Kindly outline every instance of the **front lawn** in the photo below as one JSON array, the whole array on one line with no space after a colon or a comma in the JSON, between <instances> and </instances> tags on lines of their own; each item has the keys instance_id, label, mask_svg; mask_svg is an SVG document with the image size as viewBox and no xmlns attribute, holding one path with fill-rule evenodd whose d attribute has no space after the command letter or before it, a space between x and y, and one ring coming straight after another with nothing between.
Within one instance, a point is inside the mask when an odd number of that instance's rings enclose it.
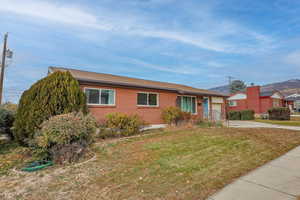
<instances>
[{"instance_id":1,"label":"front lawn","mask_svg":"<svg viewBox=\"0 0 300 200\"><path fill-rule=\"evenodd\" d=\"M95 144L93 148L97 156L95 160L79 165L64 167L55 166L39 172L20 174L13 172L8 175L0 176L0 199L28 199L32 200L39 199L123 199L170 199L174 200L179 199L204 199L240 176L300 145L300 132L277 129L247 129L225 128L197 128L193 129L161 131L152 134L128 139L99 141Z\"/></svg>"},{"instance_id":2,"label":"front lawn","mask_svg":"<svg viewBox=\"0 0 300 200\"><path fill-rule=\"evenodd\" d=\"M300 126L300 121L292 120L286 121L288 120L267 120L257 119L254 121L259 122L273 124L277 125L290 126Z\"/></svg>"},{"instance_id":3,"label":"front lawn","mask_svg":"<svg viewBox=\"0 0 300 200\"><path fill-rule=\"evenodd\" d=\"M29 149L27 148L18 146L16 143L8 143L0 140L0 176L8 173L8 171L15 167L19 167L20 166L31 159L29 156Z\"/></svg>"}]
</instances>

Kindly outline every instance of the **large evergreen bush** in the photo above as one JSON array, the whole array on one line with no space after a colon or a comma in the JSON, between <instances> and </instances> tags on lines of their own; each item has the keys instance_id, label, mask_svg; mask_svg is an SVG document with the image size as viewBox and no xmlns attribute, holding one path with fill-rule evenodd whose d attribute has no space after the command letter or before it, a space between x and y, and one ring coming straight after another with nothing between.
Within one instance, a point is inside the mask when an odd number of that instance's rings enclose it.
<instances>
[{"instance_id":1,"label":"large evergreen bush","mask_svg":"<svg viewBox=\"0 0 300 200\"><path fill-rule=\"evenodd\" d=\"M20 100L19 105L17 110L16 119L14 123L14 135L18 142L22 144L27 144L33 137L34 133L39 127L42 122L49 119L52 116L73 112L81 111L85 113L87 112L86 103L86 99L84 94L81 90L78 81L72 77L72 75L68 72L55 72L40 80L31 86L31 88L23 93Z\"/></svg>"}]
</instances>

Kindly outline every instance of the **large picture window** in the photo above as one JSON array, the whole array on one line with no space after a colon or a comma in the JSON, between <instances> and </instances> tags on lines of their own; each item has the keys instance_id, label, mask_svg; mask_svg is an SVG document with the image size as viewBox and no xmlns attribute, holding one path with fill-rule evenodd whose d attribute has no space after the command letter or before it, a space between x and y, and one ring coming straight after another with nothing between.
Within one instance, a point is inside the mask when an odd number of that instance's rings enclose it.
<instances>
[{"instance_id":1,"label":"large picture window","mask_svg":"<svg viewBox=\"0 0 300 200\"><path fill-rule=\"evenodd\" d=\"M181 96L181 102L180 106L182 111L186 112L190 112L190 113L194 114L198 113L196 111L196 97L188 96Z\"/></svg>"},{"instance_id":2,"label":"large picture window","mask_svg":"<svg viewBox=\"0 0 300 200\"><path fill-rule=\"evenodd\" d=\"M145 93L141 92L137 94L137 105L140 106L158 106L158 94L156 93Z\"/></svg>"},{"instance_id":3,"label":"large picture window","mask_svg":"<svg viewBox=\"0 0 300 200\"><path fill-rule=\"evenodd\" d=\"M90 105L115 105L115 90L109 89L88 88L87 88L85 88L85 91L87 99L87 104Z\"/></svg>"}]
</instances>

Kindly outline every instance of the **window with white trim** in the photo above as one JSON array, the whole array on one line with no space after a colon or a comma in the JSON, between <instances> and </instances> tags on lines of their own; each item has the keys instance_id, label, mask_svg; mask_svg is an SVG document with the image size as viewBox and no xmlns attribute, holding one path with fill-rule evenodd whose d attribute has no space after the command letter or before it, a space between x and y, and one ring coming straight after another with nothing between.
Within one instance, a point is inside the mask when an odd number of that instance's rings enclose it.
<instances>
[{"instance_id":1,"label":"window with white trim","mask_svg":"<svg viewBox=\"0 0 300 200\"><path fill-rule=\"evenodd\" d=\"M180 103L181 101L180 106L181 110L185 112L189 112L190 113L195 114L197 113L196 106L196 97L190 96L181 96Z\"/></svg>"},{"instance_id":2,"label":"window with white trim","mask_svg":"<svg viewBox=\"0 0 300 200\"><path fill-rule=\"evenodd\" d=\"M140 93L137 93L137 105L140 106L158 106L158 94L156 93L138 92Z\"/></svg>"},{"instance_id":3,"label":"window with white trim","mask_svg":"<svg viewBox=\"0 0 300 200\"><path fill-rule=\"evenodd\" d=\"M237 101L230 100L229 102L228 100L228 104L230 107L234 107L237 106Z\"/></svg>"},{"instance_id":4,"label":"window with white trim","mask_svg":"<svg viewBox=\"0 0 300 200\"><path fill-rule=\"evenodd\" d=\"M90 105L115 105L115 90L111 89L93 88L85 88L85 92L87 100L87 104Z\"/></svg>"}]
</instances>

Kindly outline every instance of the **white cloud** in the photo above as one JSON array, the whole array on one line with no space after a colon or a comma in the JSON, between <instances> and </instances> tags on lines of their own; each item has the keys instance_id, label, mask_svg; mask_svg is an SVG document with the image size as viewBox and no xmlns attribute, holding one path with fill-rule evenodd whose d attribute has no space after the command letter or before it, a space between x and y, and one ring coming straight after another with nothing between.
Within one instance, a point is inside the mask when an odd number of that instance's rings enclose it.
<instances>
[{"instance_id":1,"label":"white cloud","mask_svg":"<svg viewBox=\"0 0 300 200\"><path fill-rule=\"evenodd\" d=\"M271 39L269 37L244 28L232 22L215 18L210 12L210 10L203 10L200 15L201 19L194 23L205 30L190 31L184 28L170 28L168 22L153 23L152 19L156 16L143 15L143 12L126 13L126 11L115 12L112 10L97 10L97 12L93 12L92 8L88 8L78 5L46 1L30 0L1 0L0 12L1 11L22 15L63 24L82 27L87 27L91 29L112 32L119 34L131 35L164 39L175 41L191 45L212 51L231 53L252 53L265 48L255 48L253 51L253 46L242 44L236 41L232 42L225 37L246 39L246 41L253 40L257 42L255 44L266 47L270 46ZM157 2L157 0L148 1L149 4Z\"/></svg>"},{"instance_id":2,"label":"white cloud","mask_svg":"<svg viewBox=\"0 0 300 200\"><path fill-rule=\"evenodd\" d=\"M105 30L110 30L114 27L107 23L100 23L96 16L89 13L81 8L77 6L60 4L51 2L31 0L1 0L0 10L20 15L24 15L38 18L55 22L73 25L81 26L85 26L98 29Z\"/></svg>"},{"instance_id":3,"label":"white cloud","mask_svg":"<svg viewBox=\"0 0 300 200\"><path fill-rule=\"evenodd\" d=\"M291 53L284 57L284 61L289 64L295 65L299 65L300 67L300 49L299 51L295 51Z\"/></svg>"},{"instance_id":4,"label":"white cloud","mask_svg":"<svg viewBox=\"0 0 300 200\"><path fill-rule=\"evenodd\" d=\"M152 69L160 71L168 72L180 74L197 74L201 71L199 70L201 69L187 66L173 66L171 67L159 65L148 63L137 59L125 57L122 57L122 58L125 62L146 68L151 69Z\"/></svg>"}]
</instances>

